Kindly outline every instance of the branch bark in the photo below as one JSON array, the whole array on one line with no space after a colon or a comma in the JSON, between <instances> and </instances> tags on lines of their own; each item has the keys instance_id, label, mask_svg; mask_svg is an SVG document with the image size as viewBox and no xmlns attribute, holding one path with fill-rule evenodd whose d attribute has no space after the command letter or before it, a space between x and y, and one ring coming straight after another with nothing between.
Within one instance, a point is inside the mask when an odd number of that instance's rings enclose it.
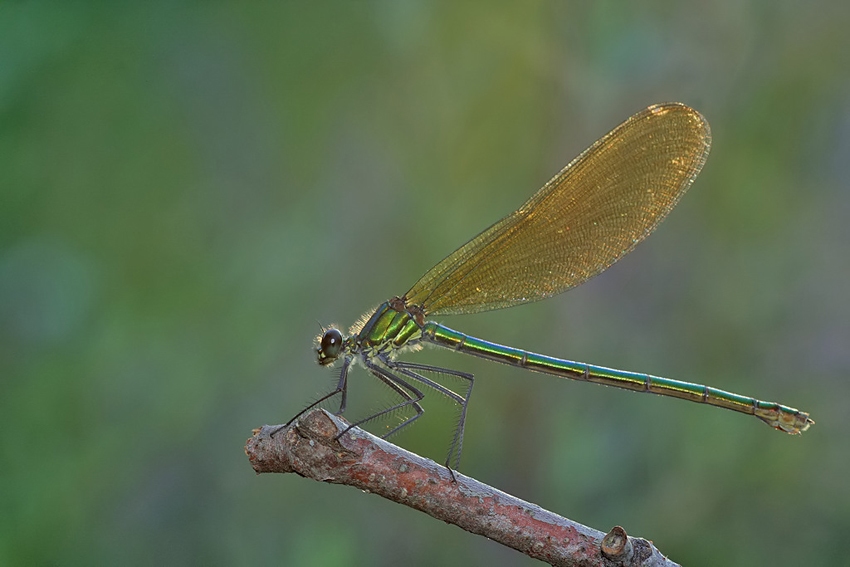
<instances>
[{"instance_id":1,"label":"branch bark","mask_svg":"<svg viewBox=\"0 0 850 567\"><path fill-rule=\"evenodd\" d=\"M346 421L318 408L303 416L289 427L273 433L280 427L266 425L254 431L244 448L256 473L293 473L319 481L349 485L424 512L434 517L513 548L529 556L555 565L570 566L613 566L678 567L647 540L628 536L623 528L616 526L607 534L577 523L507 494L455 471L455 482L445 467L378 438L356 427L338 439L337 434L349 425Z\"/></svg>"}]
</instances>

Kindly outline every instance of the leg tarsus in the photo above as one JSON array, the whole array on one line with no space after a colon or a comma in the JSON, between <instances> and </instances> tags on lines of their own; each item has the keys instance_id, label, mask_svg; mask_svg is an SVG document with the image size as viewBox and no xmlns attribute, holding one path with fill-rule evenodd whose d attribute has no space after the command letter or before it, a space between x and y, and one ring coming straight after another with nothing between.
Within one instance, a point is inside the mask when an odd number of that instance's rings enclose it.
<instances>
[{"instance_id":1,"label":"leg tarsus","mask_svg":"<svg viewBox=\"0 0 850 567\"><path fill-rule=\"evenodd\" d=\"M454 470L450 467L448 463L447 464L446 462L445 467L448 471L451 477L451 481L453 484L457 484L457 479L455 475Z\"/></svg>"},{"instance_id":2,"label":"leg tarsus","mask_svg":"<svg viewBox=\"0 0 850 567\"><path fill-rule=\"evenodd\" d=\"M293 423L301 416L313 408L334 396L341 393L342 397L340 408L335 415L340 416L345 409L347 397L347 373L352 360L351 358L346 358L340 371L340 376L336 388L331 392L323 396L300 411L287 422L283 425L276 428L269 436L273 438L279 431L288 427Z\"/></svg>"}]
</instances>

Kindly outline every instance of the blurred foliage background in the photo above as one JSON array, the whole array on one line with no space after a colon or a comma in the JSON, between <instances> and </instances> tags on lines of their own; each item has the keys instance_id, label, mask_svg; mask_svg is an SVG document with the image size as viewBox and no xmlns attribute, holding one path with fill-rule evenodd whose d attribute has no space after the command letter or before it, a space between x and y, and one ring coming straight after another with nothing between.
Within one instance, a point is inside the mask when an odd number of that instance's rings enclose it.
<instances>
[{"instance_id":1,"label":"blurred foliage background","mask_svg":"<svg viewBox=\"0 0 850 567\"><path fill-rule=\"evenodd\" d=\"M0 565L514 565L533 562L508 549L371 495L290 476L254 476L241 447L254 426L284 421L334 382L335 372L315 366L312 340L322 323L348 326L363 312L409 287L424 271L470 237L519 205L574 156L628 116L652 103L677 99L699 109L712 124L714 145L704 172L671 216L647 242L600 277L560 298L508 310L444 320L452 327L499 342L583 361L704 383L806 409L818 423L801 438L782 436L747 416L672 400L555 379L433 349L410 358L476 373L461 471L602 531L618 523L686 565L831 565L847 563L844 537L850 528L850 425L847 400L850 393L850 185L850 5L846 2L431 2L377 2L0 4ZM441 462L447 446L444 421L436 411L395 440ZM351 378L354 398L370 379L359 369Z\"/></svg>"}]
</instances>

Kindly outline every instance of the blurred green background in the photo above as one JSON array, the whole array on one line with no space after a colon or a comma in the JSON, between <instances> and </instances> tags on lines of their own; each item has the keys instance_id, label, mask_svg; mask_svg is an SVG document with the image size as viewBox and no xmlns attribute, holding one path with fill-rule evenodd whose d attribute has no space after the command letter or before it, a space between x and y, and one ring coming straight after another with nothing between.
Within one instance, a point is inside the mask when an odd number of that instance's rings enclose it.
<instances>
[{"instance_id":1,"label":"blurred green background","mask_svg":"<svg viewBox=\"0 0 850 567\"><path fill-rule=\"evenodd\" d=\"M0 565L515 565L536 563L500 546L371 495L290 475L255 476L242 450L253 427L283 422L334 382L335 372L315 366L312 340L322 324L350 325L367 309L408 289L429 266L522 202L584 148L635 112L652 103L677 99L699 109L712 125L714 146L703 173L672 215L650 239L606 273L564 296L531 306L443 320L454 328L504 343L577 360L709 384L809 410L818 424L800 438L781 435L747 416L678 401L560 380L433 349L409 358L476 373L461 471L602 531L618 523L686 565L834 565L846 563L845 537L850 529L850 379L850 47L848 2L426 2L71 4L2 3L0 12ZM395 439L409 449L442 461L446 450L445 422L436 411ZM359 368L351 377L354 398L370 378Z\"/></svg>"}]
</instances>

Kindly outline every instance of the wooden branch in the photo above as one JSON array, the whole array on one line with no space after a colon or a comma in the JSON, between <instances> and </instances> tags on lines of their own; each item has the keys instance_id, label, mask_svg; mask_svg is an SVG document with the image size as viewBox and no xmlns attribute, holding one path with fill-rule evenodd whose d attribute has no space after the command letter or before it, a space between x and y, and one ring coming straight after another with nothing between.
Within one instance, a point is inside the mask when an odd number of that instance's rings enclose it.
<instances>
[{"instance_id":1,"label":"wooden branch","mask_svg":"<svg viewBox=\"0 0 850 567\"><path fill-rule=\"evenodd\" d=\"M627 536L624 529L616 525L608 534L589 528L507 494L454 471L455 481L444 466L409 452L355 427L337 440L337 434L349 425L346 421L318 408L310 412L287 428L278 430L279 426L262 426L247 442L245 450L256 473L275 472L282 473L291 472L320 481L353 486L424 512L434 517L513 548L529 556L555 565L574 566L624 566L678 567L646 540Z\"/></svg>"}]
</instances>

